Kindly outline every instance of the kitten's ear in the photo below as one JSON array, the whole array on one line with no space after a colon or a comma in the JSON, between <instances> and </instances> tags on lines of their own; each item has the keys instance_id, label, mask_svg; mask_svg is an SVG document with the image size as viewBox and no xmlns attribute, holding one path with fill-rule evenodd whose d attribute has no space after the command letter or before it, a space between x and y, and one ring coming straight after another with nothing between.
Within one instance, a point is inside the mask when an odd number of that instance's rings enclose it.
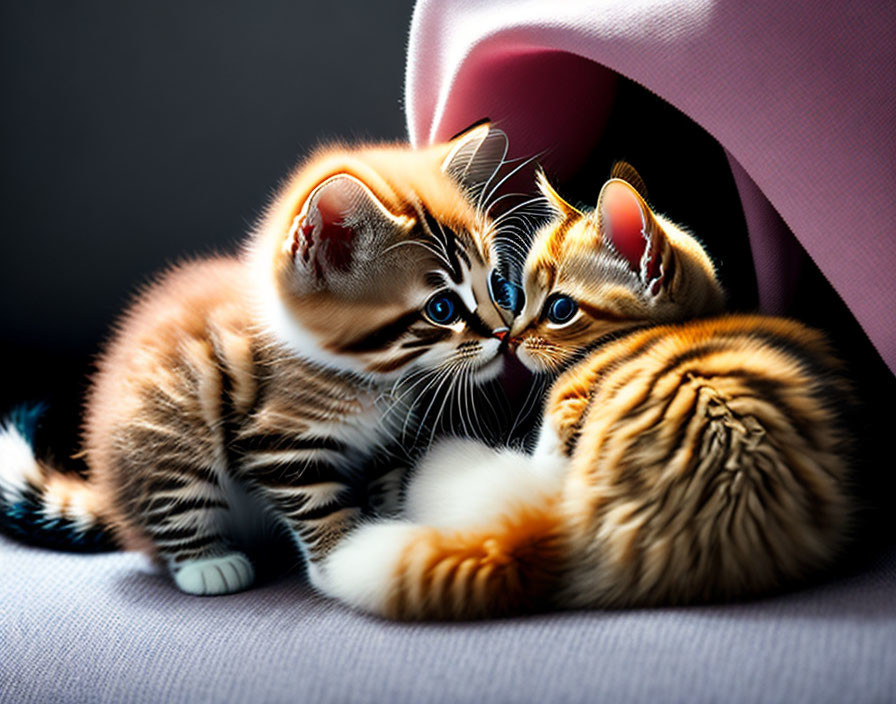
<instances>
[{"instance_id":1,"label":"kitten's ear","mask_svg":"<svg viewBox=\"0 0 896 704\"><path fill-rule=\"evenodd\" d=\"M610 175L610 179L618 179L626 182L634 188L645 201L648 197L646 185L643 179L637 170L628 162L622 160L614 163L611 169Z\"/></svg>"},{"instance_id":2,"label":"kitten's ear","mask_svg":"<svg viewBox=\"0 0 896 704\"><path fill-rule=\"evenodd\" d=\"M298 269L310 275L319 287L334 277L350 273L362 260L366 260L375 243L385 241L398 228L405 229L409 224L406 218L392 214L366 185L349 174L336 174L318 185L305 200L294 219L285 244Z\"/></svg>"},{"instance_id":3,"label":"kitten's ear","mask_svg":"<svg viewBox=\"0 0 896 704\"><path fill-rule=\"evenodd\" d=\"M602 238L612 246L628 263L630 267L640 278L646 289L654 296L660 292L665 281L671 278L671 250L662 229L645 201L632 184L620 179L611 179L603 186L598 199L597 210Z\"/></svg>"},{"instance_id":4,"label":"kitten's ear","mask_svg":"<svg viewBox=\"0 0 896 704\"><path fill-rule=\"evenodd\" d=\"M505 133L486 122L479 122L458 135L450 141L451 148L441 165L441 170L455 180L465 192L471 195L478 195L505 160L508 149L508 141Z\"/></svg>"},{"instance_id":5,"label":"kitten's ear","mask_svg":"<svg viewBox=\"0 0 896 704\"><path fill-rule=\"evenodd\" d=\"M577 216L582 216L581 212L562 198L553 187L548 180L544 172L539 168L536 175L537 186L541 194L544 196L552 210L558 215L565 218Z\"/></svg>"}]
</instances>

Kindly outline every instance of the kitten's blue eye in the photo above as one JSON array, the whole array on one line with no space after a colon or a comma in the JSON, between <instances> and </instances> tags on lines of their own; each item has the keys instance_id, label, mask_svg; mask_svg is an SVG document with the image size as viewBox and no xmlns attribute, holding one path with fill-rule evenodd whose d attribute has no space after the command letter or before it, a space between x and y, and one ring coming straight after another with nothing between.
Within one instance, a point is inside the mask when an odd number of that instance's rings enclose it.
<instances>
[{"instance_id":1,"label":"kitten's blue eye","mask_svg":"<svg viewBox=\"0 0 896 704\"><path fill-rule=\"evenodd\" d=\"M430 298L425 307L424 312L427 318L432 322L439 325L448 325L456 321L459 316L459 308L454 294L446 293L439 293Z\"/></svg>"},{"instance_id":2,"label":"kitten's blue eye","mask_svg":"<svg viewBox=\"0 0 896 704\"><path fill-rule=\"evenodd\" d=\"M559 295L552 298L548 303L546 317L550 322L558 324L566 323L573 318L578 310L578 305L571 297L564 295Z\"/></svg>"},{"instance_id":3,"label":"kitten's blue eye","mask_svg":"<svg viewBox=\"0 0 896 704\"><path fill-rule=\"evenodd\" d=\"M490 296L497 306L516 315L522 310L524 299L524 294L523 290L520 286L509 281L499 274L497 270L493 270L490 275L488 282Z\"/></svg>"}]
</instances>

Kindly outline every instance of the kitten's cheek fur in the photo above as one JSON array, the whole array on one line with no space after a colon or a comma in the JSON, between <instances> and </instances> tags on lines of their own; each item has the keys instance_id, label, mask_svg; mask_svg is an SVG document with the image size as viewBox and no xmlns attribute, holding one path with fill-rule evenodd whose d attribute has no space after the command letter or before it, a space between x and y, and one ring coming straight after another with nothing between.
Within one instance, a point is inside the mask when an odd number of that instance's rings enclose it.
<instances>
[{"instance_id":1,"label":"kitten's cheek fur","mask_svg":"<svg viewBox=\"0 0 896 704\"><path fill-rule=\"evenodd\" d=\"M360 610L380 616L388 616L388 607L394 595L394 590L398 582L399 565L404 551L427 529L400 521L383 521L361 527L343 541L310 576L314 586L324 594Z\"/></svg>"},{"instance_id":2,"label":"kitten's cheek fur","mask_svg":"<svg viewBox=\"0 0 896 704\"><path fill-rule=\"evenodd\" d=\"M516 353L518 359L530 372L537 373L552 372L552 370L542 363L539 357L536 356L529 353L524 343L517 348Z\"/></svg>"},{"instance_id":3,"label":"kitten's cheek fur","mask_svg":"<svg viewBox=\"0 0 896 704\"><path fill-rule=\"evenodd\" d=\"M495 356L485 356L486 361L483 365L475 374L475 381L480 384L491 381L500 375L504 368L505 362L503 356L499 355Z\"/></svg>"}]
</instances>

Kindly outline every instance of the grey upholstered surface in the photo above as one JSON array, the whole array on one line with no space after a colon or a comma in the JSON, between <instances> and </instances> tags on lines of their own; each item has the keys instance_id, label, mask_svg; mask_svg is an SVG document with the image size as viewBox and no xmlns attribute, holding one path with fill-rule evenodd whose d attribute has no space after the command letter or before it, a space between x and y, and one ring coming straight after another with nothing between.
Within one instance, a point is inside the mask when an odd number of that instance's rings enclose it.
<instances>
[{"instance_id":1,"label":"grey upholstered surface","mask_svg":"<svg viewBox=\"0 0 896 704\"><path fill-rule=\"evenodd\" d=\"M368 619L311 596L296 577L235 596L204 599L181 595L138 555L70 556L21 547L0 538L0 702L501 702L813 702L896 702L896 552L867 572L795 594L738 606L606 613L565 613L491 623L404 625Z\"/></svg>"}]
</instances>

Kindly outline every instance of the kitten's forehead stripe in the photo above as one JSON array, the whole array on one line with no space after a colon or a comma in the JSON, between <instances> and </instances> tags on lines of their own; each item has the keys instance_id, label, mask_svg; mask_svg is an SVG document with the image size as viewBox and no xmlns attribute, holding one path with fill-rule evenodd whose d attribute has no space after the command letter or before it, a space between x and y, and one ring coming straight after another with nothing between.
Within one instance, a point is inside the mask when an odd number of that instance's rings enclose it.
<instances>
[{"instance_id":1,"label":"kitten's forehead stripe","mask_svg":"<svg viewBox=\"0 0 896 704\"><path fill-rule=\"evenodd\" d=\"M472 269L472 263L470 258L466 251L464 247L460 247L456 249L457 254L463 259L466 265L467 269Z\"/></svg>"},{"instance_id":2,"label":"kitten's forehead stripe","mask_svg":"<svg viewBox=\"0 0 896 704\"><path fill-rule=\"evenodd\" d=\"M426 234L436 241L438 249L444 254L446 261L442 262L448 266L448 274L455 283L460 283L462 279L462 273L459 258L459 251L469 261L462 249L458 248L458 236L453 230L442 224L428 211L422 211Z\"/></svg>"},{"instance_id":3,"label":"kitten's forehead stripe","mask_svg":"<svg viewBox=\"0 0 896 704\"><path fill-rule=\"evenodd\" d=\"M487 338L492 336L492 328L486 324L482 318L476 312L468 312L464 317L467 327L473 332Z\"/></svg>"}]
</instances>

